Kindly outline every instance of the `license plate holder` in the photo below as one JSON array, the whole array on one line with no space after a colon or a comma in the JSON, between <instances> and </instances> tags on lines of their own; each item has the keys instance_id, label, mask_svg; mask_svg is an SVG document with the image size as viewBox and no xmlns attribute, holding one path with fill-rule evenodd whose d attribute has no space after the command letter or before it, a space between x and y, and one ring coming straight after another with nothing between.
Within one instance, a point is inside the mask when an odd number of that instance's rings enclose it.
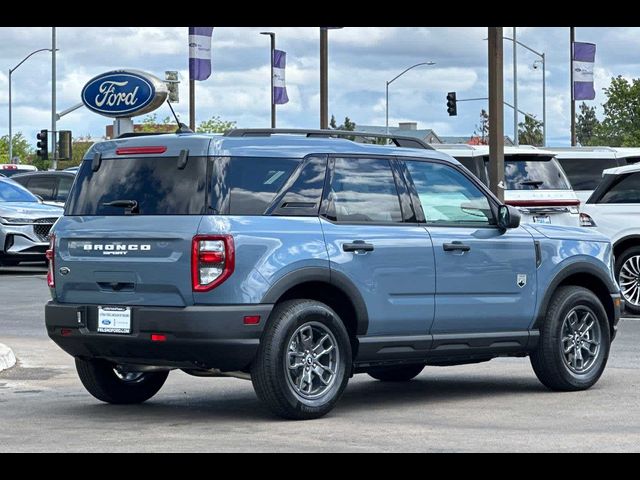
<instances>
[{"instance_id":1,"label":"license plate holder","mask_svg":"<svg viewBox=\"0 0 640 480\"><path fill-rule=\"evenodd\" d=\"M545 224L551 224L551 220L549 215L534 215L533 217L533 221L534 223Z\"/></svg>"},{"instance_id":2,"label":"license plate holder","mask_svg":"<svg viewBox=\"0 0 640 480\"><path fill-rule=\"evenodd\" d=\"M131 334L131 307L118 307L110 306L108 307L98 306L98 324L97 331L101 333L124 334Z\"/></svg>"}]
</instances>

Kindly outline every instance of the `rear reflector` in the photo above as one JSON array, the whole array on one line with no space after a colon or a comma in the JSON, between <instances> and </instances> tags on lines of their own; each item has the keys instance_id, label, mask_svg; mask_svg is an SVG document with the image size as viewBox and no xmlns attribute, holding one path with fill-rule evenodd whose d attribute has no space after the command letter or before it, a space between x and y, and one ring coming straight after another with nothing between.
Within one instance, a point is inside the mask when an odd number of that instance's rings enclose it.
<instances>
[{"instance_id":1,"label":"rear reflector","mask_svg":"<svg viewBox=\"0 0 640 480\"><path fill-rule=\"evenodd\" d=\"M517 207L540 207L571 206L580 206L580 201L576 199L561 199L557 200L549 199L550 200L544 199L546 200L505 200L506 204Z\"/></svg>"},{"instance_id":2,"label":"rear reflector","mask_svg":"<svg viewBox=\"0 0 640 480\"><path fill-rule=\"evenodd\" d=\"M245 316L244 319L244 324L247 325L255 325L259 324L260 320L261 317L258 315L254 315L256 316Z\"/></svg>"},{"instance_id":3,"label":"rear reflector","mask_svg":"<svg viewBox=\"0 0 640 480\"><path fill-rule=\"evenodd\" d=\"M61 328L60 332L63 337L69 336L72 334L72 330L68 328Z\"/></svg>"},{"instance_id":4,"label":"rear reflector","mask_svg":"<svg viewBox=\"0 0 640 480\"><path fill-rule=\"evenodd\" d=\"M165 342L167 339L166 335L164 334L151 334L151 340L155 342Z\"/></svg>"},{"instance_id":5,"label":"rear reflector","mask_svg":"<svg viewBox=\"0 0 640 480\"><path fill-rule=\"evenodd\" d=\"M125 155L148 154L161 154L166 152L167 148L166 146L146 146L142 147L122 147L116 149L116 155Z\"/></svg>"}]
</instances>

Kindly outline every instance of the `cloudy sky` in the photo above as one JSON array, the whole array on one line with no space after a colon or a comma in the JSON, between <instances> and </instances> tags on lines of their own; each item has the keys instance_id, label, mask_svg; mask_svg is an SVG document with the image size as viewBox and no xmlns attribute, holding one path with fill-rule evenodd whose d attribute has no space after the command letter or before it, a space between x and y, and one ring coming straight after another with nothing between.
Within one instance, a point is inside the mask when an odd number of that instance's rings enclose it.
<instances>
[{"instance_id":1,"label":"cloudy sky","mask_svg":"<svg viewBox=\"0 0 640 480\"><path fill-rule=\"evenodd\" d=\"M470 135L477 124L480 109L487 106L484 101L459 103L457 117L449 117L446 111L446 92L455 90L459 98L487 97L487 27L460 27L450 28L384 27L378 28L347 27L329 32L329 110L340 122L346 115L359 124L385 125L385 83L411 64L426 61L436 62L435 66L415 68L390 86L390 126L402 121L417 121L420 128L431 128L441 135ZM213 75L196 86L198 122L218 114L222 119L236 121L239 127L269 127L269 39L258 32L268 29L277 33L277 47L287 52L287 80L290 103L278 107L278 127L319 127L319 89L318 28L264 27L219 27L214 29L212 46ZM178 70L181 77L179 115L188 124L188 64L187 27L162 28L142 27L58 27L57 111L61 111L79 102L81 89L87 80L104 71L128 67L142 69L163 78L165 70ZM518 27L518 40L547 56L547 94L548 144L566 146L569 142L569 28ZM35 143L36 131L51 126L51 62L49 53L38 53L13 73L13 131L22 132ZM581 28L576 28L576 40L597 43L595 76L597 96L594 102L601 113L602 92L612 76L621 75L631 78L640 76L640 28ZM8 70L34 49L51 47L51 29L43 27L1 27L0 35L0 135L8 134ZM542 69L533 69L534 55L521 48L518 52L519 107L525 111L542 118ZM74 136L102 136L109 120L83 108L63 117L57 128L72 130ZM505 101L512 102L513 88L511 43L505 41ZM513 135L512 110L505 108L505 134ZM159 119L171 114L164 105L157 111ZM511 27L505 27L505 35L511 35Z\"/></svg>"}]
</instances>

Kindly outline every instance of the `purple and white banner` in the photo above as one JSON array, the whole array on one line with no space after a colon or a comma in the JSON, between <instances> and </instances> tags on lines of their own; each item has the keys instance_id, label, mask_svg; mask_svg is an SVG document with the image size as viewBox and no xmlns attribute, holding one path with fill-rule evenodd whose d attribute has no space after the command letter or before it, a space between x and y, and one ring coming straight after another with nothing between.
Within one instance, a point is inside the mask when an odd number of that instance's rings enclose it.
<instances>
[{"instance_id":1,"label":"purple and white banner","mask_svg":"<svg viewBox=\"0 0 640 480\"><path fill-rule=\"evenodd\" d=\"M592 43L574 42L573 47L573 100L594 100L595 95L593 72L595 59L596 45Z\"/></svg>"},{"instance_id":2,"label":"purple and white banner","mask_svg":"<svg viewBox=\"0 0 640 480\"><path fill-rule=\"evenodd\" d=\"M214 27L189 27L189 75L191 80L196 80L200 81L205 80L211 75L211 38Z\"/></svg>"},{"instance_id":3,"label":"purple and white banner","mask_svg":"<svg viewBox=\"0 0 640 480\"><path fill-rule=\"evenodd\" d=\"M286 89L285 77L286 57L286 52L279 50L274 50L273 73L272 71L273 79L273 86L274 90L273 94L274 104L286 104L289 100Z\"/></svg>"}]
</instances>

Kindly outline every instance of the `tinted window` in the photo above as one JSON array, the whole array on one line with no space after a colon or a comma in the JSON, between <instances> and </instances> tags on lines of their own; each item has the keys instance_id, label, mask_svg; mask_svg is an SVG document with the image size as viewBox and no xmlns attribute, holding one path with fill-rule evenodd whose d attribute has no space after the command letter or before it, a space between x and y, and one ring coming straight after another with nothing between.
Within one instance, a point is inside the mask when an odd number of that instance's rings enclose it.
<instances>
[{"instance_id":1,"label":"tinted window","mask_svg":"<svg viewBox=\"0 0 640 480\"><path fill-rule=\"evenodd\" d=\"M616 167L617 163L616 159L588 158L583 158L579 159L558 159L574 190L594 190L600 182L602 178L602 171L605 169Z\"/></svg>"},{"instance_id":2,"label":"tinted window","mask_svg":"<svg viewBox=\"0 0 640 480\"><path fill-rule=\"evenodd\" d=\"M59 177L58 189L55 201L62 202L66 202L72 185L75 178L66 175Z\"/></svg>"},{"instance_id":3,"label":"tinted window","mask_svg":"<svg viewBox=\"0 0 640 480\"><path fill-rule=\"evenodd\" d=\"M634 173L625 176L610 189L601 199L598 203L640 203L640 173Z\"/></svg>"},{"instance_id":4,"label":"tinted window","mask_svg":"<svg viewBox=\"0 0 640 480\"><path fill-rule=\"evenodd\" d=\"M402 213L393 174L388 159L336 158L332 182L328 197L329 203L327 216L333 220L347 222L402 222Z\"/></svg>"},{"instance_id":5,"label":"tinted window","mask_svg":"<svg viewBox=\"0 0 640 480\"><path fill-rule=\"evenodd\" d=\"M430 223L457 223L488 224L493 223L493 216L488 199L480 189L470 180L458 171L447 165L426 162L406 161L407 167L418 194L426 220Z\"/></svg>"},{"instance_id":6,"label":"tinted window","mask_svg":"<svg viewBox=\"0 0 640 480\"><path fill-rule=\"evenodd\" d=\"M568 190L571 188L560 166L554 158L550 157L533 157L529 155L510 155L505 157L505 179L506 189L511 190Z\"/></svg>"},{"instance_id":7,"label":"tinted window","mask_svg":"<svg viewBox=\"0 0 640 480\"><path fill-rule=\"evenodd\" d=\"M276 196L293 172L300 163L301 159L252 157L221 157L215 159L212 178L211 195L211 205L214 213L237 215L263 215Z\"/></svg>"},{"instance_id":8,"label":"tinted window","mask_svg":"<svg viewBox=\"0 0 640 480\"><path fill-rule=\"evenodd\" d=\"M26 186L32 193L41 197L45 200L53 200L56 181L56 179L52 177L33 177L28 180Z\"/></svg>"},{"instance_id":9,"label":"tinted window","mask_svg":"<svg viewBox=\"0 0 640 480\"><path fill-rule=\"evenodd\" d=\"M38 202L38 199L26 189L18 184L7 181L0 181L0 202Z\"/></svg>"},{"instance_id":10,"label":"tinted window","mask_svg":"<svg viewBox=\"0 0 640 480\"><path fill-rule=\"evenodd\" d=\"M2 169L2 174L7 177L12 177L10 176L16 175L20 173L25 173L29 172L29 173L33 172L33 170L19 169Z\"/></svg>"},{"instance_id":11,"label":"tinted window","mask_svg":"<svg viewBox=\"0 0 640 480\"><path fill-rule=\"evenodd\" d=\"M206 159L201 157L190 157L184 169L177 169L177 157L146 158L129 158L103 159L97 172L92 171L91 160L85 160L78 173L77 181L69 196L67 210L67 215L125 215L125 208L103 205L116 200L137 200L140 215L171 215L204 214L206 210Z\"/></svg>"},{"instance_id":12,"label":"tinted window","mask_svg":"<svg viewBox=\"0 0 640 480\"><path fill-rule=\"evenodd\" d=\"M476 173L476 169L474 163L474 159L470 157L456 157L457 160L472 173L475 175Z\"/></svg>"},{"instance_id":13,"label":"tinted window","mask_svg":"<svg viewBox=\"0 0 640 480\"><path fill-rule=\"evenodd\" d=\"M279 198L274 212L279 215L317 215L322 193L325 178L327 161L326 157L309 157L305 161L298 175L294 174L283 188L286 192Z\"/></svg>"}]
</instances>

